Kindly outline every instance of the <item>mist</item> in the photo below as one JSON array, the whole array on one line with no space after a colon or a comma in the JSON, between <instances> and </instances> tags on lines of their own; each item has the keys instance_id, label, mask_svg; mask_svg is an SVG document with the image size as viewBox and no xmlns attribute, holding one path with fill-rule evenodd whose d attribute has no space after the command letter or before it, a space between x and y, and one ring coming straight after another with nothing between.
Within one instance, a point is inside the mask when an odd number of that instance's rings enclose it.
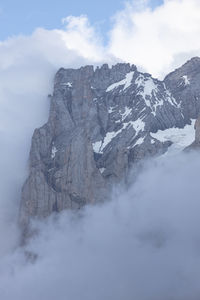
<instances>
[{"instance_id":1,"label":"mist","mask_svg":"<svg viewBox=\"0 0 200 300\"><path fill-rule=\"evenodd\" d=\"M200 236L199 232L200 224L199 178L200 160L199 154L180 154L174 157L163 157L146 162L136 181L132 184L128 190L119 186L114 189L112 199L107 203L100 205L86 207L83 211L75 212L65 212L53 216L41 223L35 223L31 225L39 230L39 234L23 249L16 250L12 255L8 255L0 264L0 293L1 299L61 299L82 300L119 299L138 299L142 300L169 299L199 299L200 291L199 285L200 267ZM36 254L37 258L35 262L27 261L24 251Z\"/></svg>"},{"instance_id":2,"label":"mist","mask_svg":"<svg viewBox=\"0 0 200 300\"><path fill-rule=\"evenodd\" d=\"M19 233L17 226L21 189L27 175L28 162L28 158L33 131L37 128L41 126L47 121L50 103L48 97L53 91L53 79L57 70L61 67L70 67L77 68L87 64L96 64L101 63L101 57L97 58L91 57L86 53L81 53L71 48L69 44L65 39L70 37L73 44L73 27L68 30L62 31L54 30L50 31L43 29L38 29L30 36L17 36L0 43L0 150L0 232L1 240L5 242L0 244L0 258L9 251L11 251L18 245ZM95 50L90 40L92 33L87 24L81 26L86 31L85 36L82 34L80 43L84 45L88 43L86 50L91 52Z\"/></svg>"}]
</instances>

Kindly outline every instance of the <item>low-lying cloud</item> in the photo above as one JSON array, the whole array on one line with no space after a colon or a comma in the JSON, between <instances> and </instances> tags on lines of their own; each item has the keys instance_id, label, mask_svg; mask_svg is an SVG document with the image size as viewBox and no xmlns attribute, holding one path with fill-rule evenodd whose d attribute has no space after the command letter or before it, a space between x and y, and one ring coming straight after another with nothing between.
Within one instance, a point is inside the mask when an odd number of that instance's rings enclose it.
<instances>
[{"instance_id":1,"label":"low-lying cloud","mask_svg":"<svg viewBox=\"0 0 200 300\"><path fill-rule=\"evenodd\" d=\"M77 215L70 212L65 212L58 216L54 216L43 223L37 225L41 233L28 245L26 250L37 254L38 258L34 264L24 261L23 253L17 252L6 260L7 268L1 261L0 268L1 272L0 279L0 294L2 299L27 299L34 300L38 299L51 300L57 299L86 300L118 299L165 300L174 299L178 300L199 299L200 293L199 283L200 269L200 236L199 232L200 224L199 213L200 209L199 192L199 180L200 158L198 153L167 158L156 159L148 163L136 181L128 191L119 188L111 201L100 206L87 207Z\"/></svg>"},{"instance_id":2,"label":"low-lying cloud","mask_svg":"<svg viewBox=\"0 0 200 300\"><path fill-rule=\"evenodd\" d=\"M93 31L90 26L82 16L81 30L86 32L85 36L77 29L76 23L72 17L68 21L68 27L64 30L54 30L50 31L43 29L38 29L30 36L17 36L0 43L0 139L1 143L0 152L0 232L1 239L4 241L0 246L0 256L16 245L18 240L18 231L16 225L18 214L21 188L27 174L27 165L31 139L34 129L44 124L48 117L49 101L47 95L53 92L53 78L57 70L61 67L79 67L86 64L95 64L103 62L101 57L90 56L88 51L92 52L96 50L91 45L91 51L89 42L92 37ZM77 32L76 37L81 36L80 44L80 49L74 49L73 38L75 29ZM88 43L88 47L84 48L84 44Z\"/></svg>"}]
</instances>

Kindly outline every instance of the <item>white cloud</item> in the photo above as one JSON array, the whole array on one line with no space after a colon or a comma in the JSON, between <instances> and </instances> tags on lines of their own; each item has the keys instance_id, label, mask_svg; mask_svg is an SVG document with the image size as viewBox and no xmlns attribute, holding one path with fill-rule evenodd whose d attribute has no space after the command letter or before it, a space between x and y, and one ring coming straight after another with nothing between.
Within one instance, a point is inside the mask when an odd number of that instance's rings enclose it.
<instances>
[{"instance_id":1,"label":"white cloud","mask_svg":"<svg viewBox=\"0 0 200 300\"><path fill-rule=\"evenodd\" d=\"M157 7L153 10L146 4L143 10L139 10L135 9L135 5L128 3L125 9L116 15L114 25L110 35L109 51L115 56L123 60L134 63L155 76L160 76L165 75L174 68L179 66L193 56L200 55L200 40L198 37L200 34L200 0L165 0L163 5Z\"/></svg>"},{"instance_id":2,"label":"white cloud","mask_svg":"<svg viewBox=\"0 0 200 300\"><path fill-rule=\"evenodd\" d=\"M86 64L95 64L100 63L103 59L102 49L96 45L96 38L93 39L94 31L85 17L74 18L71 17L67 19L67 25L66 29L49 31L41 28L36 30L31 36L16 36L0 43L0 139L1 143L0 154L0 189L1 193L0 206L0 234L5 242L0 244L0 256L7 252L11 248L15 245L18 236L16 224L18 215L20 194L21 186L27 175L26 170L31 138L34 129L42 125L47 120L49 103L48 102L47 95L52 92L53 86L53 78L57 70L61 67L79 67Z\"/></svg>"},{"instance_id":3,"label":"white cloud","mask_svg":"<svg viewBox=\"0 0 200 300\"><path fill-rule=\"evenodd\" d=\"M40 235L30 243L26 249L38 255L38 259L34 264L25 262L23 254L19 251L0 262L0 294L2 299L7 300L13 299L46 300L63 299L80 300L119 300L123 299L130 300L134 299L145 300L167 300L171 299L182 300L198 300L200 293L199 283L200 269L200 244L199 231L200 225L199 212L200 208L199 195L199 176L200 160L199 155L193 155L165 158L148 164L133 187L128 190L117 191L112 201L101 206L88 207L78 215L70 212L65 212L56 217L51 218L43 224L38 225L41 231Z\"/></svg>"},{"instance_id":4,"label":"white cloud","mask_svg":"<svg viewBox=\"0 0 200 300\"><path fill-rule=\"evenodd\" d=\"M98 62L99 61L105 60L105 55L101 39L95 31L94 27L90 26L89 22L87 17L83 15L83 16L78 17L70 16L67 17L62 20L65 25L66 23L66 27L67 35L65 31L58 31L61 35L66 44L70 50L72 50L76 51L83 57L87 59L93 59Z\"/></svg>"}]
</instances>

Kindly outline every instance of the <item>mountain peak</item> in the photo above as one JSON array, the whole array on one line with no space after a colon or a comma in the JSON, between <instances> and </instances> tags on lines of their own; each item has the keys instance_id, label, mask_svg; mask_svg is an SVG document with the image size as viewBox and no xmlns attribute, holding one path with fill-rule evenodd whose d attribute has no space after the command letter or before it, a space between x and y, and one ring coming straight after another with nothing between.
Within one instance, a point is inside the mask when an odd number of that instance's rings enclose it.
<instances>
[{"instance_id":1,"label":"mountain peak","mask_svg":"<svg viewBox=\"0 0 200 300\"><path fill-rule=\"evenodd\" d=\"M166 76L164 80L167 81L169 80L169 78L173 80L187 75L192 76L196 75L195 74L200 72L200 57L193 57L185 63L180 67L171 72Z\"/></svg>"},{"instance_id":2,"label":"mountain peak","mask_svg":"<svg viewBox=\"0 0 200 300\"><path fill-rule=\"evenodd\" d=\"M182 70L190 72L193 70L200 67L200 57L193 57L180 67L180 69L184 69Z\"/></svg>"},{"instance_id":3,"label":"mountain peak","mask_svg":"<svg viewBox=\"0 0 200 300\"><path fill-rule=\"evenodd\" d=\"M200 57L197 56L193 57L184 64L191 63L191 62L194 63L200 63Z\"/></svg>"},{"instance_id":4,"label":"mountain peak","mask_svg":"<svg viewBox=\"0 0 200 300\"><path fill-rule=\"evenodd\" d=\"M160 132L171 128L184 128L186 124L191 124L191 118L196 118L200 111L200 58L194 58L180 68L170 74L165 82L154 79L150 74L138 72L136 66L125 63L121 63L111 66L105 64L100 67L86 66L76 69L60 69L56 75L48 122L34 132L30 154L30 175L22 188L22 201L20 215L20 223L26 227L31 217L46 217L52 213L68 209L78 209L86 204L104 201L109 193L113 184L122 180L126 181L126 177L132 165L144 158L164 153L173 142L170 138L160 139Z\"/></svg>"}]
</instances>

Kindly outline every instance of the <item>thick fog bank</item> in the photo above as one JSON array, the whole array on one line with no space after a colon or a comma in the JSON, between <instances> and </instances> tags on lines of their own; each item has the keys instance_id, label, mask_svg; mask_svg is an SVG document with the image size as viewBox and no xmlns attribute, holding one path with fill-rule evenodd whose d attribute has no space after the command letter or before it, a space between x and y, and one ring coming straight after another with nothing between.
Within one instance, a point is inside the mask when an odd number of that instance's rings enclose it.
<instances>
[{"instance_id":1,"label":"thick fog bank","mask_svg":"<svg viewBox=\"0 0 200 300\"><path fill-rule=\"evenodd\" d=\"M26 262L22 249L7 257L0 263L0 297L5 300L9 299L52 300L56 299L85 300L116 300L126 299L151 300L188 299L197 300L200 296L199 280L200 274L200 208L199 185L200 155L194 153L187 155L181 155L174 157L165 157L148 162L136 182L128 191L118 189L110 202L99 206L88 207L80 213L64 212L40 224L35 224L40 230L39 236L32 240L25 250L38 254L38 258L35 263Z\"/></svg>"}]
</instances>

